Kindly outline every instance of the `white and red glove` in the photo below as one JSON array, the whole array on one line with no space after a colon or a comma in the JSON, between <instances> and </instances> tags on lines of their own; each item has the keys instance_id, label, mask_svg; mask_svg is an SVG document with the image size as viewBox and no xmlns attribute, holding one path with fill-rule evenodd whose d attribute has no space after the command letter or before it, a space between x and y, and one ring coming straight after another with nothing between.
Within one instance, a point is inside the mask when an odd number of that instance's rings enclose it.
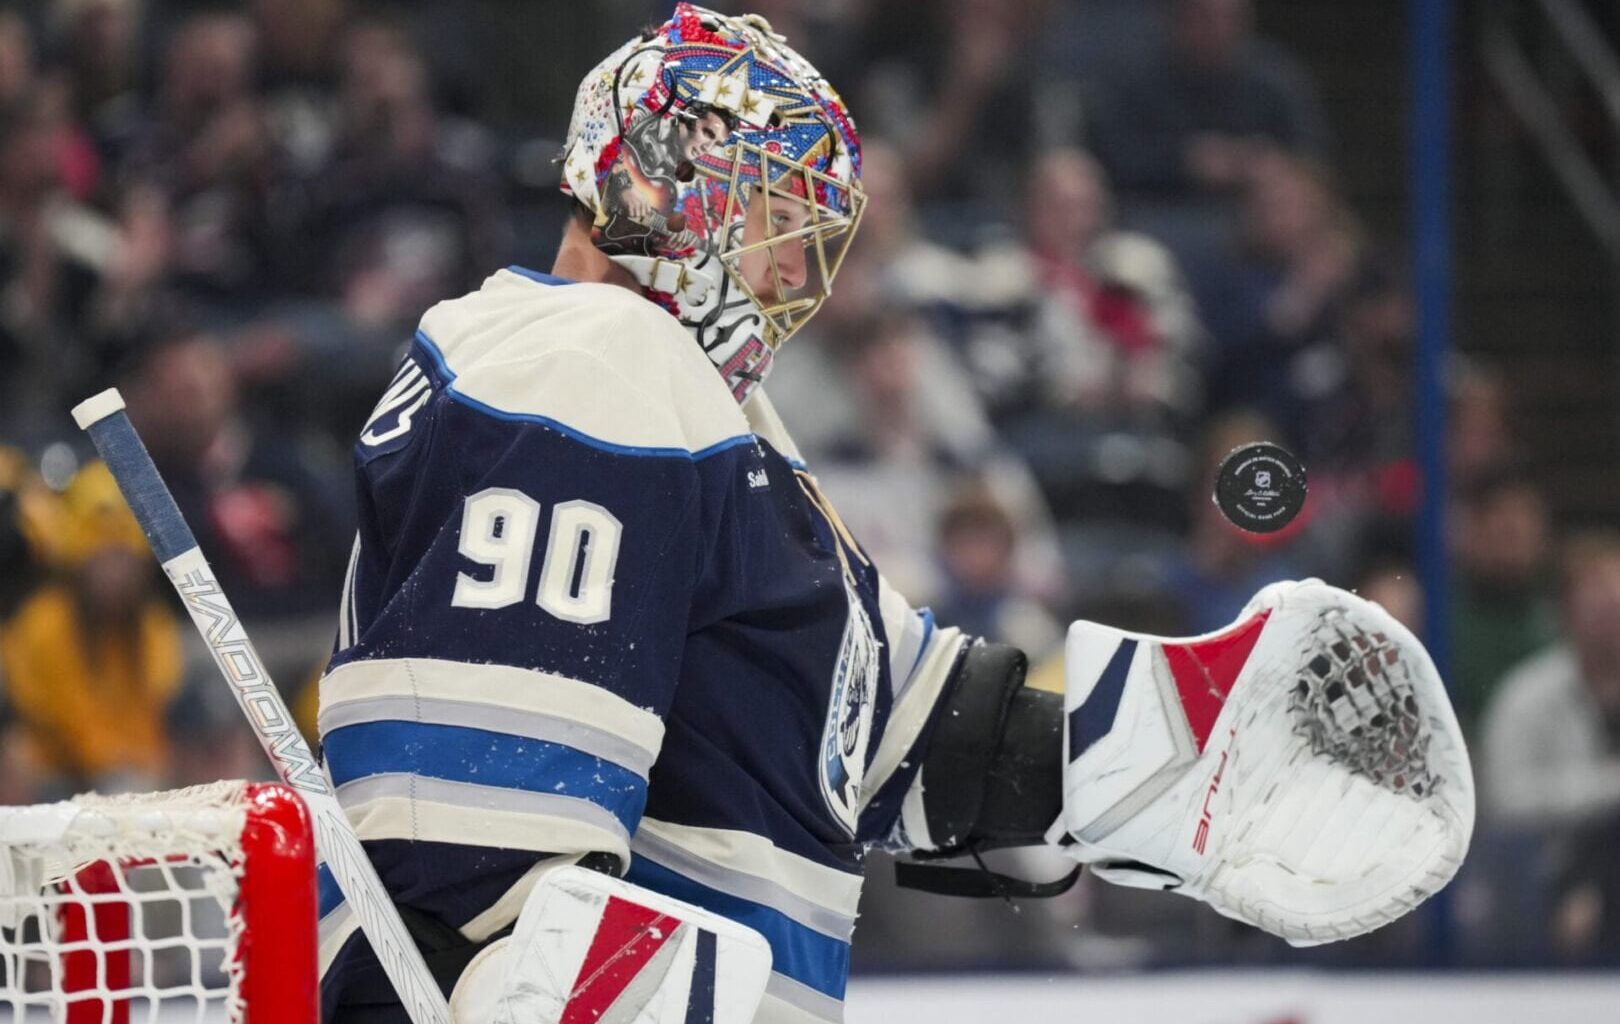
<instances>
[{"instance_id":1,"label":"white and red glove","mask_svg":"<svg viewBox=\"0 0 1620 1024\"><path fill-rule=\"evenodd\" d=\"M1180 892L1300 946L1362 935L1401 916L1450 882L1467 851L1475 817L1474 784L1462 735L1433 662L1417 639L1376 604L1313 580L1276 584L1262 590L1227 630L1194 639L1171 639L1135 634L1089 622L1075 622L1067 637L1064 811L1047 837L1108 882Z\"/></svg>"}]
</instances>

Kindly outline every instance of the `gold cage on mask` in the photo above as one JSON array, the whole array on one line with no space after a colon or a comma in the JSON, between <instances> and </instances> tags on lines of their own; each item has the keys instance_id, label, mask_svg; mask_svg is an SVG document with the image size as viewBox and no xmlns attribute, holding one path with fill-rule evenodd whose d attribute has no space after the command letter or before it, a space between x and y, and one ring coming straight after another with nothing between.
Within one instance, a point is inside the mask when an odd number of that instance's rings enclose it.
<instances>
[{"instance_id":1,"label":"gold cage on mask","mask_svg":"<svg viewBox=\"0 0 1620 1024\"><path fill-rule=\"evenodd\" d=\"M723 224L731 225L717 255L733 283L747 295L768 322L766 342L774 350L800 329L827 299L834 279L846 256L867 200L858 182L846 182L751 142L734 141ZM740 219L739 195L745 187L754 190L752 201L781 201L793 204L789 209L803 215L803 223L778 224L780 215L771 204L766 208L764 237L756 241L745 241L746 216ZM803 285L792 289L785 285L778 260L779 246L796 242L804 246L806 279ZM773 294L761 295L748 282L742 268L743 258L757 252L765 253ZM751 157L758 163L759 183L750 182L742 172ZM841 197L842 211L818 201L818 195Z\"/></svg>"}]
</instances>

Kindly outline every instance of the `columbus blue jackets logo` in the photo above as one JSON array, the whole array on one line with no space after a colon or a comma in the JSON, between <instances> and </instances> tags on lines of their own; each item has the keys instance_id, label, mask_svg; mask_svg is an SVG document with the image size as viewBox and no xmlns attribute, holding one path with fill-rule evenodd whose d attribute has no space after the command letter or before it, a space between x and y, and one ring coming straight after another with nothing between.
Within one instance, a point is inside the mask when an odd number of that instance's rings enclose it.
<instances>
[{"instance_id":1,"label":"columbus blue jackets logo","mask_svg":"<svg viewBox=\"0 0 1620 1024\"><path fill-rule=\"evenodd\" d=\"M845 587L849 610L835 671L821 745L820 782L829 809L851 835L855 833L859 811L860 791L873 719L874 699L880 676L880 648L871 621L846 566Z\"/></svg>"}]
</instances>

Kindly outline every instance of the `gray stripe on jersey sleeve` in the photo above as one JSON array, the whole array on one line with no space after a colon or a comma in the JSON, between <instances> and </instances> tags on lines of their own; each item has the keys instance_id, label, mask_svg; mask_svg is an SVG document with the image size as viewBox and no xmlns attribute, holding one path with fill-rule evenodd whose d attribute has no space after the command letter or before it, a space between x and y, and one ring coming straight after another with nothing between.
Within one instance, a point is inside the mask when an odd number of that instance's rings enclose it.
<instances>
[{"instance_id":1,"label":"gray stripe on jersey sleeve","mask_svg":"<svg viewBox=\"0 0 1620 1024\"><path fill-rule=\"evenodd\" d=\"M336 789L336 795L345 809L380 798L404 798L415 804L439 804L462 808L476 808L575 820L619 837L628 845L629 838L623 823L606 809L588 799L440 779L407 773L381 773L349 781Z\"/></svg>"},{"instance_id":2,"label":"gray stripe on jersey sleeve","mask_svg":"<svg viewBox=\"0 0 1620 1024\"><path fill-rule=\"evenodd\" d=\"M840 1024L843 1020L843 1001L810 988L787 975L772 971L765 989L769 995L813 1017L831 1024Z\"/></svg>"},{"instance_id":3,"label":"gray stripe on jersey sleeve","mask_svg":"<svg viewBox=\"0 0 1620 1024\"><path fill-rule=\"evenodd\" d=\"M318 727L322 735L350 725L392 720L464 727L562 744L629 769L646 779L655 755L621 736L566 718L469 701L391 696L344 701L321 710Z\"/></svg>"},{"instance_id":4,"label":"gray stripe on jersey sleeve","mask_svg":"<svg viewBox=\"0 0 1620 1024\"><path fill-rule=\"evenodd\" d=\"M849 942L856 924L853 918L794 894L779 884L752 874L731 870L680 848L643 829L632 839L632 852L699 883L727 894L772 908L800 924L839 941Z\"/></svg>"}]
</instances>

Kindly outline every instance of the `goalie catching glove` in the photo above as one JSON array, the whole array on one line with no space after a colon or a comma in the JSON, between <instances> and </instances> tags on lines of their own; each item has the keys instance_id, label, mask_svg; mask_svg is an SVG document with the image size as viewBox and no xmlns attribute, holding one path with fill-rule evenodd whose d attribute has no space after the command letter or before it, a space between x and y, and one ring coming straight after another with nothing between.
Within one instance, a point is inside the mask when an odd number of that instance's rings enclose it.
<instances>
[{"instance_id":1,"label":"goalie catching glove","mask_svg":"<svg viewBox=\"0 0 1620 1024\"><path fill-rule=\"evenodd\" d=\"M1435 667L1418 640L1379 606L1318 581L1270 585L1253 599L1233 626L1219 633L1183 641L1142 635L1087 622L1075 622L1067 636L1064 807L1048 838L1108 882L1180 892L1300 946L1354 937L1400 917L1450 882L1467 851L1474 820L1474 787L1463 739Z\"/></svg>"}]
</instances>

